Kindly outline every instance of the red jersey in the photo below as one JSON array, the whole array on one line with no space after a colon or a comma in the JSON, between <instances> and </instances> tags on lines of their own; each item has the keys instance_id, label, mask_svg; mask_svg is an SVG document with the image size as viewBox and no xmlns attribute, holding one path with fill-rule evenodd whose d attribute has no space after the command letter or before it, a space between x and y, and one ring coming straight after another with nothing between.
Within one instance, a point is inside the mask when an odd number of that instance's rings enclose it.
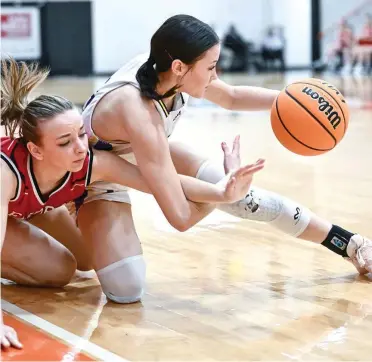
<instances>
[{"instance_id":1,"label":"red jersey","mask_svg":"<svg viewBox=\"0 0 372 362\"><path fill-rule=\"evenodd\" d=\"M341 29L339 35L339 44L340 48L350 47L352 45L353 37L353 32L349 29Z\"/></svg>"},{"instance_id":2,"label":"red jersey","mask_svg":"<svg viewBox=\"0 0 372 362\"><path fill-rule=\"evenodd\" d=\"M89 149L81 171L75 172L67 172L58 186L47 195L42 195L33 172L32 162L32 158L26 147L21 143L19 139L12 139L8 137L1 137L1 159L5 161L16 177L17 181L17 186L15 194L8 204L8 215L17 218L24 219L28 219L37 214L42 214L71 201L77 200L85 196L86 192L86 188L89 184L92 170L93 153Z\"/></svg>"}]
</instances>

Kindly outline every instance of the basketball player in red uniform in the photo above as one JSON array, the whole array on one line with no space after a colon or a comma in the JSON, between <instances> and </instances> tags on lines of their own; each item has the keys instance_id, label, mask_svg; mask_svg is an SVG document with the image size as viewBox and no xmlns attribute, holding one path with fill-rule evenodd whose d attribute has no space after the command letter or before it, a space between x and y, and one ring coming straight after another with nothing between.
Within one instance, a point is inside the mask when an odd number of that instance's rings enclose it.
<instances>
[{"instance_id":1,"label":"basketball player in red uniform","mask_svg":"<svg viewBox=\"0 0 372 362\"><path fill-rule=\"evenodd\" d=\"M1 174L2 178L1 211L1 277L11 280L20 284L36 286L62 286L68 283L76 270L90 270L99 261L99 257L92 261L89 254L89 248L84 247L79 230L63 205L72 202L78 209L86 195L86 188L90 183L102 180L128 186L149 193L150 191L137 167L110 152L89 149L87 137L81 116L71 102L61 97L41 95L29 103L27 99L28 93L47 77L47 72L40 70L34 65L29 67L23 64L19 67L13 59L8 63L2 60L1 104L1 122L11 136L1 138ZM211 212L217 203L237 201L244 196L251 183L253 174L263 168L264 162L260 159L256 164L240 167L238 152L239 144L237 140L235 149L231 153L225 148L225 163L228 174L223 182L216 186L183 175L180 182L185 193L190 212L186 215L172 215L168 220L175 225L181 221L190 227ZM2 313L0 313L0 345L5 348L10 346L21 347L15 331L2 323ZM132 277L141 282L145 275L144 264L139 264L137 269L133 271ZM115 293L115 286L105 284L105 291ZM169 211L163 208L164 215L169 216ZM19 131L19 137L15 137L15 130Z\"/></svg>"},{"instance_id":2,"label":"basketball player in red uniform","mask_svg":"<svg viewBox=\"0 0 372 362\"><path fill-rule=\"evenodd\" d=\"M345 19L340 26L340 30L338 36L338 42L336 52L340 59L338 67L336 69L338 72L342 68L346 66L350 69L352 65L353 61L353 54L352 52L355 39L354 40L354 35L353 31L351 27Z\"/></svg>"}]
</instances>

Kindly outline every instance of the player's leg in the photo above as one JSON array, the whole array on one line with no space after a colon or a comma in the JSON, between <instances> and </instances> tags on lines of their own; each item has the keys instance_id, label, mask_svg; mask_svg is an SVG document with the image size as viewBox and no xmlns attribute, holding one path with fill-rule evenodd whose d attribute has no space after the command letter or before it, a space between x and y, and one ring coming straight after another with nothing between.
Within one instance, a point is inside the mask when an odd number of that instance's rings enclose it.
<instances>
[{"instance_id":1,"label":"player's leg","mask_svg":"<svg viewBox=\"0 0 372 362\"><path fill-rule=\"evenodd\" d=\"M312 213L309 209L294 201L275 193L252 186L244 199L234 204L223 204L219 206L220 209L235 216L256 221L266 222L289 235L306 240L321 244L337 254L345 257L349 257L360 273L372 272L372 242L358 235L343 229ZM172 158L178 173L196 177L207 182L216 183L224 177L225 173L222 165L216 164L191 151L189 147L180 143L171 143L170 147Z\"/></svg>"},{"instance_id":2,"label":"player's leg","mask_svg":"<svg viewBox=\"0 0 372 362\"><path fill-rule=\"evenodd\" d=\"M131 211L131 207L128 195L126 191L110 193L106 195L110 200L110 197L116 198L116 201L109 201L105 199L105 195L101 195L103 199L91 199L79 209L78 218L78 224L85 241L92 252L92 260L93 266L97 273L103 291L110 300L119 303L132 303L140 300L144 290L146 267L143 257L141 244L135 229ZM123 194L123 198L120 198L119 194Z\"/></svg>"},{"instance_id":3,"label":"player's leg","mask_svg":"<svg viewBox=\"0 0 372 362\"><path fill-rule=\"evenodd\" d=\"M76 225L74 218L70 214L65 205L44 214L33 217L30 221L31 223L44 231L62 244L71 251L75 258L77 263L77 269L83 271L92 270L92 266L90 249L85 245L80 231Z\"/></svg>"},{"instance_id":4,"label":"player's leg","mask_svg":"<svg viewBox=\"0 0 372 362\"><path fill-rule=\"evenodd\" d=\"M23 285L60 287L66 285L70 280L74 274L76 269L76 260L70 251L51 236L46 233L37 227L25 221L19 220L9 217L3 246L1 256L1 277Z\"/></svg>"}]
</instances>

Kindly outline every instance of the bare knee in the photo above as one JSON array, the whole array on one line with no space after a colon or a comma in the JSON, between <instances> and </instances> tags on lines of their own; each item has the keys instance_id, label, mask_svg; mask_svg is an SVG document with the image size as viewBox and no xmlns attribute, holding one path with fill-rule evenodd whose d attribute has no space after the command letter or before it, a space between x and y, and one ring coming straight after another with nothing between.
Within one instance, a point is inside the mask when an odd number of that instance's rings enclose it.
<instances>
[{"instance_id":1,"label":"bare knee","mask_svg":"<svg viewBox=\"0 0 372 362\"><path fill-rule=\"evenodd\" d=\"M58 261L56 261L55 267L52 271L51 275L45 275L45 277L40 280L41 284L44 285L54 287L61 287L67 285L71 280L77 268L77 263L75 258L71 252L67 248L60 256Z\"/></svg>"},{"instance_id":2,"label":"bare knee","mask_svg":"<svg viewBox=\"0 0 372 362\"><path fill-rule=\"evenodd\" d=\"M77 268L77 263L75 258L71 252L66 249L58 259L54 261L55 266L44 273L32 276L34 280L35 286L50 287L62 287L68 285L74 275Z\"/></svg>"},{"instance_id":3,"label":"bare knee","mask_svg":"<svg viewBox=\"0 0 372 362\"><path fill-rule=\"evenodd\" d=\"M10 264L2 263L2 267L1 276L15 282L18 284L36 287L62 287L68 284L72 278L76 270L77 263L74 257L70 251L66 249L59 255L58 259L53 258L43 265L43 261L39 262L39 267L32 267L27 268L21 264L18 265L13 263Z\"/></svg>"},{"instance_id":4,"label":"bare knee","mask_svg":"<svg viewBox=\"0 0 372 362\"><path fill-rule=\"evenodd\" d=\"M1 276L22 285L59 287L68 284L75 272L77 265L76 259L68 249L47 233L31 223L21 220L17 220L9 217L2 253L1 268Z\"/></svg>"}]
</instances>

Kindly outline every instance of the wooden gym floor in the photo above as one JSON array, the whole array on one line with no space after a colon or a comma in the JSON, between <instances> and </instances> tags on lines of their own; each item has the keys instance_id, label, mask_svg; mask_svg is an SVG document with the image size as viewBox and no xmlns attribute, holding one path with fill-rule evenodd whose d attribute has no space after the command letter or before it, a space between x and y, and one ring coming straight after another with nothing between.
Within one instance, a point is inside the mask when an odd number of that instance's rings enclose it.
<instances>
[{"instance_id":1,"label":"wooden gym floor","mask_svg":"<svg viewBox=\"0 0 372 362\"><path fill-rule=\"evenodd\" d=\"M372 276L360 277L351 265L322 247L288 237L266 225L240 220L217 210L187 233L176 232L167 224L153 198L133 191L132 196L135 220L148 265L147 291L141 303L126 306L107 302L94 275L89 273L76 278L67 287L59 289L28 288L12 285L2 285L2 299L7 321L16 327L26 347L23 352L14 350L3 353L3 360L206 361L264 360L269 361L311 360L324 361L372 361ZM320 215L348 229L372 237L371 207L372 203L372 156L371 147L372 125L372 80L367 78L330 78L322 76L340 88L349 101L352 115L348 132L339 146L328 154L310 159L293 155L280 146L271 132L268 112L232 113L221 110L205 102L193 102L172 137L221 162L220 141L230 142L237 133L241 134L243 162L250 162L261 156L267 159L267 167L256 177L255 184L298 200ZM52 78L38 91L63 95L81 105L104 79L80 79ZM298 73L289 75L247 76L226 76L229 82L265 86L280 89L287 83L310 75Z\"/></svg>"}]
</instances>

